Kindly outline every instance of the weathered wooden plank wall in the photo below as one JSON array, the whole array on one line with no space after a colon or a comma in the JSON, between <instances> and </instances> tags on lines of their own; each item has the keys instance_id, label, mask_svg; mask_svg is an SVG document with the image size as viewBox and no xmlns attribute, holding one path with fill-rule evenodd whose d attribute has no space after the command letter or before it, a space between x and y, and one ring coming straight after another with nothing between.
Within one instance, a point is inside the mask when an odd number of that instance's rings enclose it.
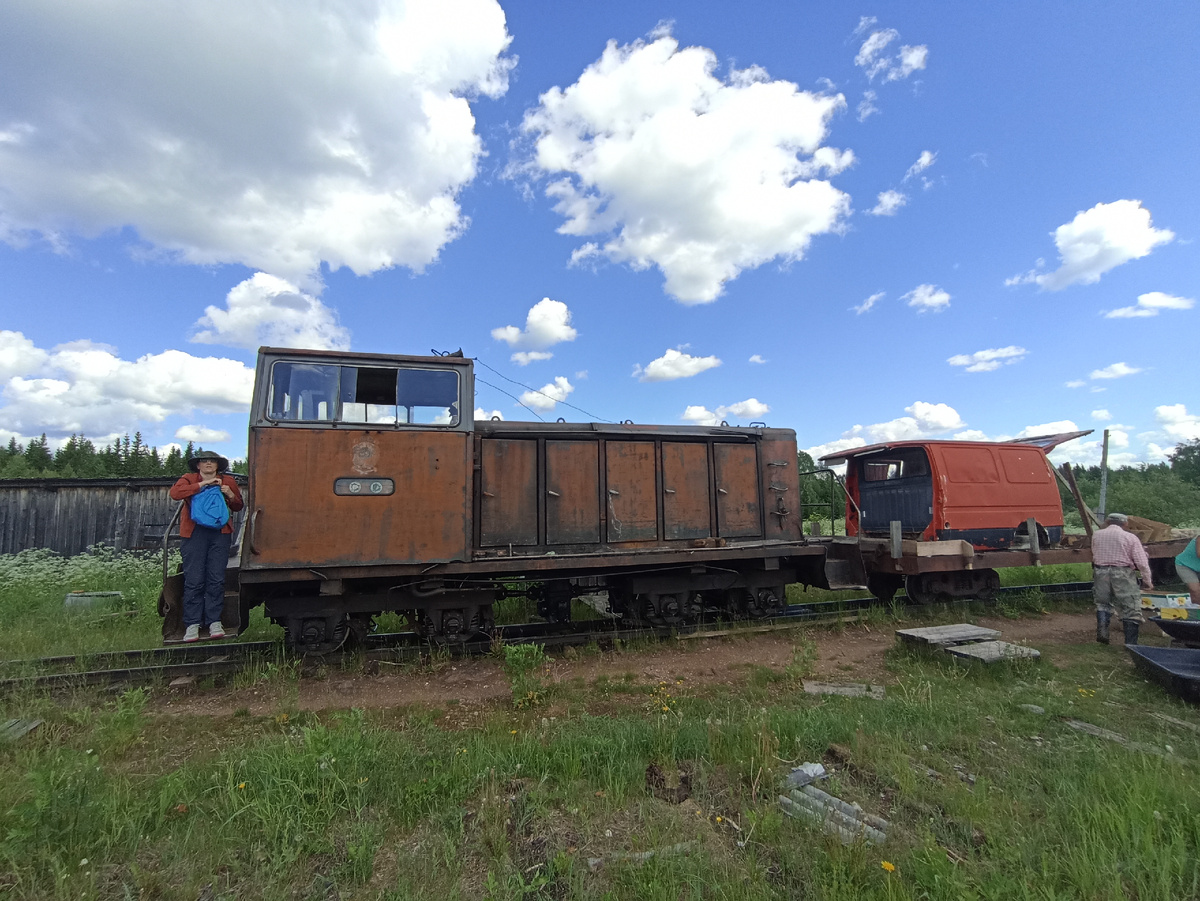
<instances>
[{"instance_id":1,"label":"weathered wooden plank wall","mask_svg":"<svg viewBox=\"0 0 1200 901\"><path fill-rule=\"evenodd\" d=\"M168 492L175 478L131 479L26 479L0 480L0 554L11 554L31 548L47 548L66 555L78 554L95 544L104 544L120 550L160 547L163 528L173 517L177 503L169 498ZM242 516L235 513L235 530ZM245 491L244 477L237 479Z\"/></svg>"}]
</instances>

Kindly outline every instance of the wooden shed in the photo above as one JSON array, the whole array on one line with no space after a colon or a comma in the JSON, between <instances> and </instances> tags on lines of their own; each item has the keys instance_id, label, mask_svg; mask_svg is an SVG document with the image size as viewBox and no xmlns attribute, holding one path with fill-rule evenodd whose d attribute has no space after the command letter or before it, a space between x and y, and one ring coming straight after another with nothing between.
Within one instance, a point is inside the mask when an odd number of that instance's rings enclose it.
<instances>
[{"instance_id":1,"label":"wooden shed","mask_svg":"<svg viewBox=\"0 0 1200 901\"><path fill-rule=\"evenodd\" d=\"M156 478L46 479L0 479L0 554L13 554L27 549L46 548L65 555L79 554L98 543L120 550L160 548L164 529L173 517L178 503L170 499L168 492L176 480L173 476ZM235 476L244 490L245 476ZM235 530L242 513L235 513ZM178 541L178 527L176 523L173 538Z\"/></svg>"}]
</instances>

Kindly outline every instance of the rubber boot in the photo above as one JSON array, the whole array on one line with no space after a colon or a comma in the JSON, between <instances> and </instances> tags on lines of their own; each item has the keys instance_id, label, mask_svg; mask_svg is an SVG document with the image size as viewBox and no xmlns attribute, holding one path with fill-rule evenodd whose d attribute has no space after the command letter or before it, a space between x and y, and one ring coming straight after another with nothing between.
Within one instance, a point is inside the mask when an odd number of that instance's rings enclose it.
<instances>
[{"instance_id":1,"label":"rubber boot","mask_svg":"<svg viewBox=\"0 0 1200 901\"><path fill-rule=\"evenodd\" d=\"M1097 622L1096 641L1105 644L1110 644L1110 625L1112 613L1109 611L1096 610L1096 616Z\"/></svg>"},{"instance_id":2,"label":"rubber boot","mask_svg":"<svg viewBox=\"0 0 1200 901\"><path fill-rule=\"evenodd\" d=\"M1123 621L1124 637L1124 641L1125 645L1137 645L1140 623L1132 621Z\"/></svg>"}]
</instances>

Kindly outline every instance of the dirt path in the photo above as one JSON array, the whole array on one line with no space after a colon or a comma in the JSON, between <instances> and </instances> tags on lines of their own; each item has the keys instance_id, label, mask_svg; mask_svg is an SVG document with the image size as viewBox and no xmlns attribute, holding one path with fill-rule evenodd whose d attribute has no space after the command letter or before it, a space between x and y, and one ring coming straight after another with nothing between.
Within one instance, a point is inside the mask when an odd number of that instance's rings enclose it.
<instances>
[{"instance_id":1,"label":"dirt path","mask_svg":"<svg viewBox=\"0 0 1200 901\"><path fill-rule=\"evenodd\" d=\"M683 680L689 691L716 685L743 684L757 666L781 671L791 662L802 636L812 641L817 649L812 675L816 680L890 683L883 656L895 641L893 626L861 626L841 630L792 630L739 637L668 642L654 648L624 653L578 654L568 651L548 666L551 681L590 684L603 677L643 684ZM304 710L438 706L454 701L466 709L510 697L509 684L499 664L490 658L454 662L417 671L408 669L391 673L385 664L377 674L331 672L324 678L301 678L294 703L289 695L293 689L270 684L232 690L174 692L161 698L154 706L160 714L227 716L243 708L256 717L276 713L285 704ZM1016 620L984 617L977 624L999 630L1004 640L1036 646L1053 666L1057 649L1093 641L1094 617L1089 613L1053 613ZM1160 643L1156 628L1145 627L1147 642ZM1114 657L1121 645L1114 631Z\"/></svg>"}]
</instances>

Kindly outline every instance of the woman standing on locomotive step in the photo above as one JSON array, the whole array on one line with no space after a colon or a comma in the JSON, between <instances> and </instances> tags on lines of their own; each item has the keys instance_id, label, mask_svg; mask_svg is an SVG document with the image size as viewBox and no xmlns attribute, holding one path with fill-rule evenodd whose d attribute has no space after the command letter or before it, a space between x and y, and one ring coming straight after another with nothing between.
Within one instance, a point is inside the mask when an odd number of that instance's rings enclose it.
<instances>
[{"instance_id":1,"label":"woman standing on locomotive step","mask_svg":"<svg viewBox=\"0 0 1200 901\"><path fill-rule=\"evenodd\" d=\"M190 503L183 503L180 528L184 581L183 620L185 627L184 642L198 641L201 623L208 623L210 639L225 638L221 619L224 603L225 573L232 536L232 519L220 530L196 525L190 514ZM191 473L181 476L169 491L170 497L175 500L187 500L209 485L218 485L231 512L240 511L244 505L240 491L233 477L227 474L229 460L212 451L201 451L187 461Z\"/></svg>"}]
</instances>

